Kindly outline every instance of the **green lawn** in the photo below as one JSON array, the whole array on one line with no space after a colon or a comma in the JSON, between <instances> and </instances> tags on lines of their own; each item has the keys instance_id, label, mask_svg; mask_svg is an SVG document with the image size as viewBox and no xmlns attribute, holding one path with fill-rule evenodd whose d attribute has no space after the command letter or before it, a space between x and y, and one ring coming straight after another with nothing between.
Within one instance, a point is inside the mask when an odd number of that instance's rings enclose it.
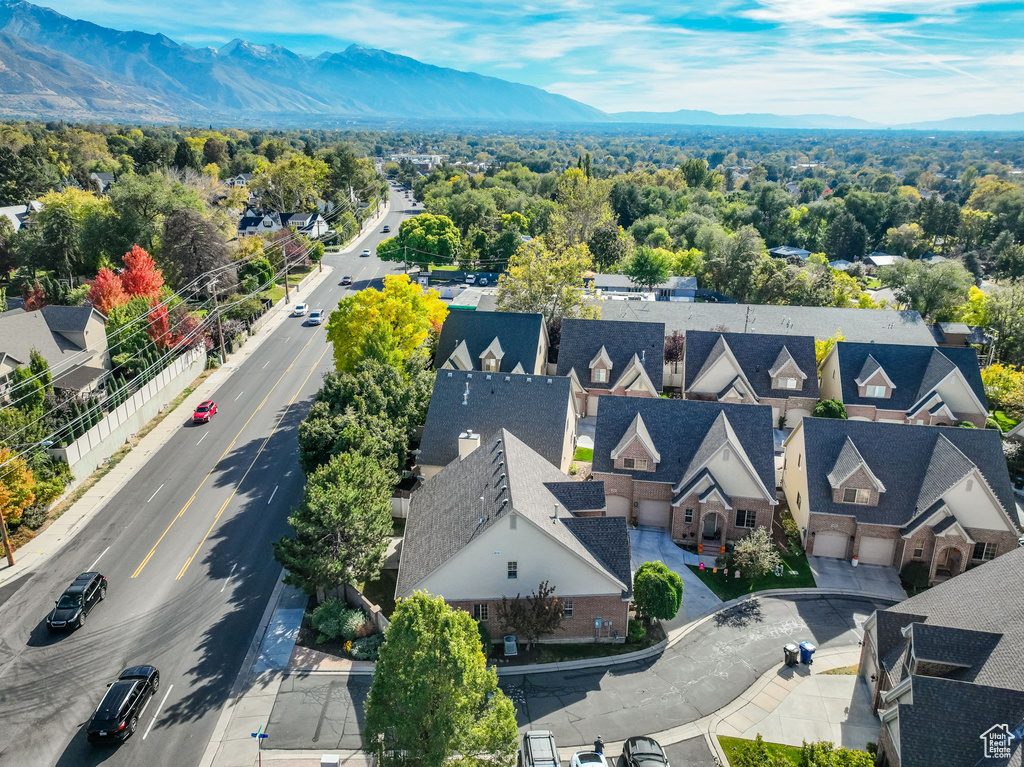
<instances>
[{"instance_id":1,"label":"green lawn","mask_svg":"<svg viewBox=\"0 0 1024 767\"><path fill-rule=\"evenodd\" d=\"M398 572L395 568L390 570L382 570L378 578L373 581L364 583L360 589L361 593L370 601L380 607L384 616L390 619L395 609L395 592Z\"/></svg>"},{"instance_id":2,"label":"green lawn","mask_svg":"<svg viewBox=\"0 0 1024 767\"><path fill-rule=\"evenodd\" d=\"M593 449L589 448L577 447L574 454L574 460L588 462L592 462L593 458Z\"/></svg>"},{"instance_id":3,"label":"green lawn","mask_svg":"<svg viewBox=\"0 0 1024 767\"><path fill-rule=\"evenodd\" d=\"M995 419L1003 433L1005 433L1017 426L1019 422L1011 418L1003 410L997 410L992 412L992 417Z\"/></svg>"},{"instance_id":4,"label":"green lawn","mask_svg":"<svg viewBox=\"0 0 1024 767\"><path fill-rule=\"evenodd\" d=\"M777 577L772 574L754 580L743 577L736 579L731 574L726 579L721 570L715 574L710 567L702 571L696 566L688 566L721 600L726 601L761 590L785 588L812 588L816 586L806 557L802 553L798 555L787 555L783 557L784 566L783 575ZM789 575L788 570L795 570L797 575Z\"/></svg>"},{"instance_id":5,"label":"green lawn","mask_svg":"<svg viewBox=\"0 0 1024 767\"><path fill-rule=\"evenodd\" d=\"M865 281L866 288L873 289L880 289L882 286L880 280L876 278L867 278Z\"/></svg>"},{"instance_id":6,"label":"green lawn","mask_svg":"<svg viewBox=\"0 0 1024 767\"><path fill-rule=\"evenodd\" d=\"M262 292L261 296L269 299L276 304L285 294L285 288L281 285L275 285L272 289Z\"/></svg>"},{"instance_id":7,"label":"green lawn","mask_svg":"<svg viewBox=\"0 0 1024 767\"><path fill-rule=\"evenodd\" d=\"M460 270L458 266L453 264L436 264L428 266L431 272L436 271L455 271Z\"/></svg>"},{"instance_id":8,"label":"green lawn","mask_svg":"<svg viewBox=\"0 0 1024 767\"><path fill-rule=\"evenodd\" d=\"M317 267L313 266L311 267L298 267L289 270L288 279L290 285L294 285L300 282Z\"/></svg>"},{"instance_id":9,"label":"green lawn","mask_svg":"<svg viewBox=\"0 0 1024 767\"><path fill-rule=\"evenodd\" d=\"M799 747L773 743L766 743L768 752L774 757L784 759L794 767L800 764L801 751ZM752 743L752 740L722 736L718 736L719 741L730 763L735 763L741 749L745 744Z\"/></svg>"}]
</instances>

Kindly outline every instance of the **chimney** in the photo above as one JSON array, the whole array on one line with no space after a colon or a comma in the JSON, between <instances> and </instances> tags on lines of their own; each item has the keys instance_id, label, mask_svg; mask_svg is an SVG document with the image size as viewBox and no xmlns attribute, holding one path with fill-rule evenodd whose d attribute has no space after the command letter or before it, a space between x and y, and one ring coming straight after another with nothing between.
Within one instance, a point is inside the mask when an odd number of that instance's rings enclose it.
<instances>
[{"instance_id":1,"label":"chimney","mask_svg":"<svg viewBox=\"0 0 1024 767\"><path fill-rule=\"evenodd\" d=\"M466 457L480 446L481 437L479 433L475 433L470 430L468 430L459 434L459 456L460 460Z\"/></svg>"}]
</instances>

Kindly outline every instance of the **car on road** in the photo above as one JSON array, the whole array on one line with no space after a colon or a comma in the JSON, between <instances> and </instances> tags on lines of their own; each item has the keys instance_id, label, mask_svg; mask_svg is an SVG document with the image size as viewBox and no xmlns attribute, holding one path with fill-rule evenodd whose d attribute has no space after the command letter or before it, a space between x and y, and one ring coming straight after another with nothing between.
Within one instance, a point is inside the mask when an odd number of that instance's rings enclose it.
<instances>
[{"instance_id":1,"label":"car on road","mask_svg":"<svg viewBox=\"0 0 1024 767\"><path fill-rule=\"evenodd\" d=\"M657 741L645 736L634 736L626 740L623 745L622 754L626 767L669 767L669 762L664 750Z\"/></svg>"},{"instance_id":2,"label":"car on road","mask_svg":"<svg viewBox=\"0 0 1024 767\"><path fill-rule=\"evenodd\" d=\"M107 578L98 572L87 572L79 575L55 603L55 607L46 618L47 627L52 631L57 631L81 628L85 623L87 614L105 597L107 586Z\"/></svg>"},{"instance_id":3,"label":"car on road","mask_svg":"<svg viewBox=\"0 0 1024 767\"><path fill-rule=\"evenodd\" d=\"M324 314L323 310L318 309L310 313L308 319L308 323L311 325L321 325L324 319Z\"/></svg>"},{"instance_id":4,"label":"car on road","mask_svg":"<svg viewBox=\"0 0 1024 767\"><path fill-rule=\"evenodd\" d=\"M193 423L208 423L212 417L217 413L217 405L213 400L208 400L201 403L194 412L192 419Z\"/></svg>"},{"instance_id":5,"label":"car on road","mask_svg":"<svg viewBox=\"0 0 1024 767\"><path fill-rule=\"evenodd\" d=\"M524 735L518 761L518 767L561 767L558 752L552 731L544 730L529 731Z\"/></svg>"},{"instance_id":6,"label":"car on road","mask_svg":"<svg viewBox=\"0 0 1024 767\"><path fill-rule=\"evenodd\" d=\"M343 276L341 280L340 285L345 286L350 286L352 283L352 276Z\"/></svg>"},{"instance_id":7,"label":"car on road","mask_svg":"<svg viewBox=\"0 0 1024 767\"><path fill-rule=\"evenodd\" d=\"M292 312L292 316L297 317L306 315L308 311L308 305L301 303L297 303L293 308Z\"/></svg>"},{"instance_id":8,"label":"car on road","mask_svg":"<svg viewBox=\"0 0 1024 767\"><path fill-rule=\"evenodd\" d=\"M607 763L603 754L593 751L580 751L573 754L570 761L570 767L608 767Z\"/></svg>"},{"instance_id":9,"label":"car on road","mask_svg":"<svg viewBox=\"0 0 1024 767\"><path fill-rule=\"evenodd\" d=\"M360 255L360 257L368 257L372 254L371 253L369 249L363 249L363 250Z\"/></svg>"},{"instance_id":10,"label":"car on road","mask_svg":"<svg viewBox=\"0 0 1024 767\"><path fill-rule=\"evenodd\" d=\"M160 681L159 672L155 667L148 665L141 665L125 669L115 682L109 685L107 691L87 726L87 738L90 743L97 744L115 742L122 742L132 736L138 728L139 720L148 704L159 689Z\"/></svg>"},{"instance_id":11,"label":"car on road","mask_svg":"<svg viewBox=\"0 0 1024 767\"><path fill-rule=\"evenodd\" d=\"M390 233L391 229L389 225L384 225L382 229L382 233Z\"/></svg>"}]
</instances>

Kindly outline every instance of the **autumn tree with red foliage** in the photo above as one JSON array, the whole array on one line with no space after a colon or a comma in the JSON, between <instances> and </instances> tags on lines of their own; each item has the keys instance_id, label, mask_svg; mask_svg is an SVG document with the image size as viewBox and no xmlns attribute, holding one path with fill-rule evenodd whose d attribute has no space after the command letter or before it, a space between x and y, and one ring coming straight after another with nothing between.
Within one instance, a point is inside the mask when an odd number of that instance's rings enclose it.
<instances>
[{"instance_id":1,"label":"autumn tree with red foliage","mask_svg":"<svg viewBox=\"0 0 1024 767\"><path fill-rule=\"evenodd\" d=\"M184 304L179 304L169 311L165 305L157 303L155 299L148 315L147 333L158 349L162 351L175 348L178 352L204 343L203 333L197 333L200 324L198 319L188 311Z\"/></svg>"},{"instance_id":2,"label":"autumn tree with red foliage","mask_svg":"<svg viewBox=\"0 0 1024 767\"><path fill-rule=\"evenodd\" d=\"M132 297L157 297L164 283L162 272L156 266L155 262L147 251L137 245L133 245L132 249L122 257L126 267L119 277L125 293Z\"/></svg>"},{"instance_id":3,"label":"autumn tree with red foliage","mask_svg":"<svg viewBox=\"0 0 1024 767\"><path fill-rule=\"evenodd\" d=\"M174 335L171 331L169 313L166 305L158 303L154 299L154 304L148 314L148 320L147 333L159 350L167 349L174 345Z\"/></svg>"},{"instance_id":4,"label":"autumn tree with red foliage","mask_svg":"<svg viewBox=\"0 0 1024 767\"><path fill-rule=\"evenodd\" d=\"M118 275L108 268L102 268L92 284L88 294L88 298L92 305L105 314L109 314L110 310L126 303L131 298L124 290L122 283Z\"/></svg>"},{"instance_id":5,"label":"autumn tree with red foliage","mask_svg":"<svg viewBox=\"0 0 1024 767\"><path fill-rule=\"evenodd\" d=\"M37 280L30 291L27 287L23 287L24 307L26 311L36 311L49 304L47 299L39 282Z\"/></svg>"}]
</instances>

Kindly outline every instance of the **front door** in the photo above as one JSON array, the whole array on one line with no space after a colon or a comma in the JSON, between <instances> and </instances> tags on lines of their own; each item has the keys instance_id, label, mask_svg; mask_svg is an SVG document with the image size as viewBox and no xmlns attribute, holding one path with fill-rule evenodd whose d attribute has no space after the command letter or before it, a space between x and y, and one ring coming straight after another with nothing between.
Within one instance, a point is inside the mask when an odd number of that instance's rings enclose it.
<instances>
[{"instance_id":1,"label":"front door","mask_svg":"<svg viewBox=\"0 0 1024 767\"><path fill-rule=\"evenodd\" d=\"M704 538L715 538L719 537L718 514L709 514L704 518L703 525L702 534Z\"/></svg>"}]
</instances>

